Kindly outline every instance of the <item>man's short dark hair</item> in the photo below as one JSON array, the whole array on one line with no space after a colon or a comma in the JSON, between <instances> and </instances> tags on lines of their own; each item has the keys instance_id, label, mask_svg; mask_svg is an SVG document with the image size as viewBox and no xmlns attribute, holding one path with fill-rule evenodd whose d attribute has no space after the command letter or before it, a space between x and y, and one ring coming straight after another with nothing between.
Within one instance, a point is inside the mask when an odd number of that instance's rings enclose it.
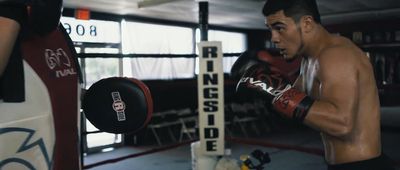
<instances>
[{"instance_id":1,"label":"man's short dark hair","mask_svg":"<svg viewBox=\"0 0 400 170\"><path fill-rule=\"evenodd\" d=\"M284 14L288 17L289 17L293 18L295 22L298 22L302 16L307 15L311 15L317 23L321 23L320 16L317 5L316 0L267 0L263 8L263 14L266 16L273 14L281 10L283 10Z\"/></svg>"}]
</instances>

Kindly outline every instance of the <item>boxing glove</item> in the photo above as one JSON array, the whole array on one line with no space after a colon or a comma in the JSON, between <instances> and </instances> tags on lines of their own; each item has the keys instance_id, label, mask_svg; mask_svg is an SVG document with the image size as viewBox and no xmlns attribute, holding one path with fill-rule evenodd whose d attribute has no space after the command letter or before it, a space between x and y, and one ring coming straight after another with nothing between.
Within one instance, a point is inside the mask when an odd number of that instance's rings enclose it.
<instances>
[{"instance_id":1,"label":"boxing glove","mask_svg":"<svg viewBox=\"0 0 400 170\"><path fill-rule=\"evenodd\" d=\"M280 74L271 70L269 65L261 60L257 57L251 56L253 57L239 58L232 67L231 74L236 77L241 76L236 87L236 93L244 93L255 92L271 103L274 109L286 117L291 118L297 121L302 122L306 116L310 107L314 101L311 97L308 96L304 93L296 89Z\"/></svg>"},{"instance_id":2,"label":"boxing glove","mask_svg":"<svg viewBox=\"0 0 400 170\"><path fill-rule=\"evenodd\" d=\"M238 59L233 66L231 71L231 75L234 80L237 80L241 78L241 74L242 76L245 69L244 68L246 67L242 67L242 63L246 63L248 59L249 60L256 60L259 62L265 63L269 65L269 69L275 74L279 74L289 81L290 83L294 83L297 78L299 71L300 66L301 64L301 60L300 58L290 61L285 61L282 56L280 56L279 52L277 52L273 50L262 49L260 50L248 50L241 54ZM244 69L244 70L242 70L234 67L238 67Z\"/></svg>"}]
</instances>

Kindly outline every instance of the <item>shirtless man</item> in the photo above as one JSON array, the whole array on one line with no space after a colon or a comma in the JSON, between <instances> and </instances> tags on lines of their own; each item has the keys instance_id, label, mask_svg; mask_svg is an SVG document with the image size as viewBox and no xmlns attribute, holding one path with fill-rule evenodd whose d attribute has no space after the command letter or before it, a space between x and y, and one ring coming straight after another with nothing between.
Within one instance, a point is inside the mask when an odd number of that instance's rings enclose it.
<instances>
[{"instance_id":1,"label":"shirtless man","mask_svg":"<svg viewBox=\"0 0 400 170\"><path fill-rule=\"evenodd\" d=\"M380 121L380 109L379 98L371 63L365 53L349 40L340 36L331 34L320 24L320 17L315 0L268 0L263 9L263 13L266 17L266 24L272 33L271 40L277 45L285 59L290 60L300 56L305 56L302 61L300 74L293 86L284 82L278 75L271 72L266 63L262 63L257 56L247 58L247 62L242 62L233 66L233 71L246 70L240 73L244 77L238 82L237 90L248 89L261 91L266 98L270 99L275 110L285 116L303 123L316 130L320 130L325 150L325 158L329 170L344 169L358 170L377 169L382 170L393 169L381 152Z\"/></svg>"}]
</instances>

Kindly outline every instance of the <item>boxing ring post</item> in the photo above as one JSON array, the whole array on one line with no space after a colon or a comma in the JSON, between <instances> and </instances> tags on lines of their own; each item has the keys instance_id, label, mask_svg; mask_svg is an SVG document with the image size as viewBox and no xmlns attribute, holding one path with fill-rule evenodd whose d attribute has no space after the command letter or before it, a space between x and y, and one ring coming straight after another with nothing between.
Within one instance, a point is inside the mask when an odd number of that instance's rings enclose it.
<instances>
[{"instance_id":1,"label":"boxing ring post","mask_svg":"<svg viewBox=\"0 0 400 170\"><path fill-rule=\"evenodd\" d=\"M225 151L224 128L224 79L222 63L223 54L222 51L222 44L218 41L208 41L207 33L208 29L208 2L199 2L199 26L201 37L201 42L198 43L199 55L199 74L197 79L198 89L199 130L199 142L192 143L192 169L197 170L214 169L218 161L218 156L224 155Z\"/></svg>"},{"instance_id":2,"label":"boxing ring post","mask_svg":"<svg viewBox=\"0 0 400 170\"><path fill-rule=\"evenodd\" d=\"M202 1L204 2L199 2L199 23L200 35L201 41L207 41L208 39L208 2L206 1Z\"/></svg>"}]
</instances>

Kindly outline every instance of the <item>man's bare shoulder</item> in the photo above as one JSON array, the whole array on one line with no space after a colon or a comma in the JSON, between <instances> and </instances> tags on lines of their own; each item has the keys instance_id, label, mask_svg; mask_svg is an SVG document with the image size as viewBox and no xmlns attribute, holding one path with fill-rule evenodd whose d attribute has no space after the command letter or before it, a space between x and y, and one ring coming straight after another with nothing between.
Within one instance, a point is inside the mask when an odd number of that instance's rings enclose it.
<instances>
[{"instance_id":1,"label":"man's bare shoulder","mask_svg":"<svg viewBox=\"0 0 400 170\"><path fill-rule=\"evenodd\" d=\"M363 53L356 46L344 41L341 43L336 43L329 46L324 49L317 58L319 65L319 72L318 77L322 79L334 76L340 76L355 77L360 67L361 69L360 60L364 59L368 60L366 56L363 56Z\"/></svg>"},{"instance_id":2,"label":"man's bare shoulder","mask_svg":"<svg viewBox=\"0 0 400 170\"><path fill-rule=\"evenodd\" d=\"M352 65L355 61L354 51L350 48L348 46L336 45L334 46L328 47L321 52L319 56L317 56L318 61L321 66L329 66L338 68L342 66Z\"/></svg>"},{"instance_id":3,"label":"man's bare shoulder","mask_svg":"<svg viewBox=\"0 0 400 170\"><path fill-rule=\"evenodd\" d=\"M348 39L346 38L340 37L336 37L327 47L323 49L318 57L320 64L326 63L329 65L334 65L339 64L343 66L348 65L352 65L356 64L360 62L360 60L368 60L368 58L364 52Z\"/></svg>"}]
</instances>

